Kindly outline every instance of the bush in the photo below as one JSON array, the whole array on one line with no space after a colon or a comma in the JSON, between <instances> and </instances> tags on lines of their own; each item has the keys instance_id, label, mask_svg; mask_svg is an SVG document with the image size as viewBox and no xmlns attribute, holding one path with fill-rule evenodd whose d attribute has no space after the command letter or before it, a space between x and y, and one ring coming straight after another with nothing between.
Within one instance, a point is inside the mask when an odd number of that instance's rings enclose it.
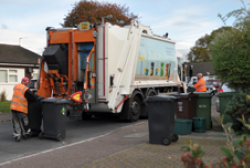
<instances>
[{"instance_id":1,"label":"bush","mask_svg":"<svg viewBox=\"0 0 252 168\"><path fill-rule=\"evenodd\" d=\"M223 83L228 82L231 88L236 90L240 90L244 92L249 92L250 88L250 33L243 30L232 29L231 31L226 31L218 35L211 47L212 51L213 61L212 63L215 74L221 79Z\"/></svg>"},{"instance_id":2,"label":"bush","mask_svg":"<svg viewBox=\"0 0 252 168\"><path fill-rule=\"evenodd\" d=\"M4 89L0 94L0 101L7 101L6 96L7 98L6 92Z\"/></svg>"},{"instance_id":3,"label":"bush","mask_svg":"<svg viewBox=\"0 0 252 168\"><path fill-rule=\"evenodd\" d=\"M198 167L202 167L204 164L202 160L202 157L204 153L202 150L200 145L192 142L191 140L187 139L189 146L182 146L181 149L182 153L181 154L181 159L184 164L184 166L188 168L192 168L197 166Z\"/></svg>"},{"instance_id":4,"label":"bush","mask_svg":"<svg viewBox=\"0 0 252 168\"><path fill-rule=\"evenodd\" d=\"M228 123L224 125L222 123L222 126L226 134L226 140L227 148L222 148L220 149L222 153L224 156L219 164L220 166L225 167L231 167L235 168L244 167L250 167L250 139L248 134L244 134L239 138L235 139L233 138L234 132L232 128L231 129L232 123ZM241 117L244 119L239 119L240 122L249 130L250 130L250 125L245 123L245 121L244 116ZM222 116L221 123L223 120L224 116Z\"/></svg>"},{"instance_id":5,"label":"bush","mask_svg":"<svg viewBox=\"0 0 252 168\"><path fill-rule=\"evenodd\" d=\"M188 140L189 146L182 146L181 148L182 152L181 155L181 159L184 164L185 168L195 168L197 167L214 168L218 167L223 168L231 168L249 167L250 165L250 139L248 134L244 134L240 137L236 139L233 138L234 133L233 129L230 127L232 127L232 123L223 124L224 115L222 115L220 122L224 130L226 135L219 134L222 136L226 138L226 145L228 146L220 148L220 152L225 156L221 158L221 159L219 163L210 164L204 161L202 161L202 157L204 153L201 148L202 147L198 144L192 143L191 140ZM242 116L242 119L238 119L248 130L250 129L250 125L245 122L244 116Z\"/></svg>"},{"instance_id":6,"label":"bush","mask_svg":"<svg viewBox=\"0 0 252 168\"><path fill-rule=\"evenodd\" d=\"M245 122L248 123L249 123L250 113L250 98L248 94L244 93L239 93L235 94L229 103L228 103L224 112L225 113L229 114L233 119L234 121L232 128L233 128L235 132L242 133L242 132L247 133L249 133L249 131L242 123L238 121L239 118L245 117Z\"/></svg>"}]
</instances>

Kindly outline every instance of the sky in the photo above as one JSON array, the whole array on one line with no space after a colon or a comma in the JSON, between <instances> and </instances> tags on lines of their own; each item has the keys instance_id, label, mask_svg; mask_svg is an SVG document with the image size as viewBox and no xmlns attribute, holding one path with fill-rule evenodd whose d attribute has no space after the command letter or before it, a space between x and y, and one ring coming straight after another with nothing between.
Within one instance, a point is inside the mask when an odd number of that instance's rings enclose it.
<instances>
[{"instance_id":1,"label":"sky","mask_svg":"<svg viewBox=\"0 0 252 168\"><path fill-rule=\"evenodd\" d=\"M224 24L218 16L219 13L224 16L231 11L242 7L240 0L176 0L178 1L170 0L106 0L105 2L115 3L129 7L129 11L139 16L139 22L146 25L150 26L154 34L161 35L161 36L168 32L171 39L176 42L176 49L185 56L190 52L190 48L193 47L198 38L210 33L214 30L224 26ZM0 43L3 44L19 45L41 55L46 45L46 33L45 28L49 26L51 27L60 28L60 23L63 23L65 16L72 10L74 3L79 2L79 0L0 0ZM226 23L227 26L232 26L234 18L230 18ZM244 3L249 6L249 0L244 0ZM104 2L103 0L99 0L97 1Z\"/></svg>"}]
</instances>

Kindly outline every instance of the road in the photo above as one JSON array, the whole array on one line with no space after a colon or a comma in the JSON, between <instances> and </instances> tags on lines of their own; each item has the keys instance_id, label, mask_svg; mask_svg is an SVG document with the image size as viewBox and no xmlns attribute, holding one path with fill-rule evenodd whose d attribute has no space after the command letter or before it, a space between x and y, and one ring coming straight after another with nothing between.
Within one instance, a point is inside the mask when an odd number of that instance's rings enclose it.
<instances>
[{"instance_id":1,"label":"road","mask_svg":"<svg viewBox=\"0 0 252 168\"><path fill-rule=\"evenodd\" d=\"M66 139L61 142L58 142L54 140L45 139L41 140L37 137L31 138L28 140L24 140L22 139L20 143L15 142L12 136L12 122L6 122L0 123L0 164L13 159L41 152L47 150L56 148L64 146L85 140L91 138L106 134L111 132L119 128L129 125L135 124L137 123L131 123L122 121L117 118L110 117L106 117L96 117L89 120L82 121L78 120L67 120L66 127ZM212 105L216 104L215 103L215 95L212 99ZM147 121L142 119L137 122Z\"/></svg>"},{"instance_id":2,"label":"road","mask_svg":"<svg viewBox=\"0 0 252 168\"><path fill-rule=\"evenodd\" d=\"M136 124L136 122L134 123L125 122L118 119L119 118L106 117L96 117L89 120L82 121L78 120L67 120L66 127L66 139L61 142L58 142L54 140L46 139L39 139L38 137L34 137L27 140L22 139L21 142L15 142L12 136L12 123L8 122L0 123L0 164L2 163L16 158L25 156L51 149L67 145L88 139L97 136L106 134L115 130L121 127L129 125ZM139 120L138 122L147 121L145 120Z\"/></svg>"},{"instance_id":3,"label":"road","mask_svg":"<svg viewBox=\"0 0 252 168\"><path fill-rule=\"evenodd\" d=\"M216 101L216 96L213 96L211 100L211 104L214 105L215 105Z\"/></svg>"}]
</instances>

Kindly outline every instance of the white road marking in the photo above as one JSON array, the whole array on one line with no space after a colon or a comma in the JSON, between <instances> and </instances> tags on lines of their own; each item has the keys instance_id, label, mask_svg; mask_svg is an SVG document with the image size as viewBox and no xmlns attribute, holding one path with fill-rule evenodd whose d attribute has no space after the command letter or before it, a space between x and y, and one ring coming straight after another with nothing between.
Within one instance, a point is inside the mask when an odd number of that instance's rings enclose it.
<instances>
[{"instance_id":1,"label":"white road marking","mask_svg":"<svg viewBox=\"0 0 252 168\"><path fill-rule=\"evenodd\" d=\"M70 144L64 146L58 147L51 149L40 152L30 155L18 158L12 159L8 161L1 163L0 162L0 167L7 164L12 164L10 163L18 161L20 160L29 158L43 154L48 153L53 151L58 150L69 147L83 143L92 141L93 140L106 136L120 129L125 128L131 126L133 126L138 125L143 123L145 122L141 122L134 124L118 128L108 133L91 138L77 142Z\"/></svg>"}]
</instances>

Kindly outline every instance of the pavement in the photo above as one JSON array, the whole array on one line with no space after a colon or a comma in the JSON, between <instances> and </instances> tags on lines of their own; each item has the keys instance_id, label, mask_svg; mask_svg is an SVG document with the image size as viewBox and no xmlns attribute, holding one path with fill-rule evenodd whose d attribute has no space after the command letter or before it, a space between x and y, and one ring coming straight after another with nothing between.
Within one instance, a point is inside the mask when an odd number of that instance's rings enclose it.
<instances>
[{"instance_id":1,"label":"pavement","mask_svg":"<svg viewBox=\"0 0 252 168\"><path fill-rule=\"evenodd\" d=\"M12 117L11 113L1 113L0 111L0 123L3 122L7 122L12 120Z\"/></svg>"},{"instance_id":2,"label":"pavement","mask_svg":"<svg viewBox=\"0 0 252 168\"><path fill-rule=\"evenodd\" d=\"M183 167L183 163L181 161L181 146L187 145L187 139L191 139L195 143L201 145L202 149L205 153L202 159L210 163L215 163L219 162L222 155L219 148L225 146L225 138L218 136L217 133L224 134L224 133L216 119L220 116L216 111L215 106L212 106L212 113L213 128L203 133L192 133L188 135L179 135L179 140L176 142L166 146L159 144L149 144L148 123L147 120L133 125L122 127L112 132L102 135L74 143L47 150L10 160L4 163L0 163L0 167L6 168L13 167L60 167L140 167ZM0 122L11 121L11 113L4 113L0 115Z\"/></svg>"}]
</instances>

